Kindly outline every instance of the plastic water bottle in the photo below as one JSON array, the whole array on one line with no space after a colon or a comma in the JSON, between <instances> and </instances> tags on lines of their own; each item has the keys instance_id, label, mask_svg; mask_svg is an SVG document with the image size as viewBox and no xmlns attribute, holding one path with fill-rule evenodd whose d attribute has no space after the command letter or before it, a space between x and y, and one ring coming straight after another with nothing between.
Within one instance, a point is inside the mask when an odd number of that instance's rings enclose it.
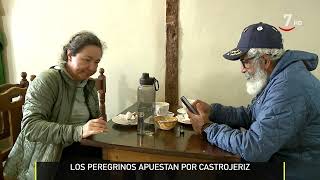
<instances>
[{"instance_id":1,"label":"plastic water bottle","mask_svg":"<svg viewBox=\"0 0 320 180\"><path fill-rule=\"evenodd\" d=\"M140 135L153 135L155 130L154 124L153 122L155 106L154 108L156 93L159 89L159 85L158 80L157 80L153 77L149 77L149 73L143 73L141 78L140 79L140 84L137 90L138 113L138 122L137 133Z\"/></svg>"}]
</instances>

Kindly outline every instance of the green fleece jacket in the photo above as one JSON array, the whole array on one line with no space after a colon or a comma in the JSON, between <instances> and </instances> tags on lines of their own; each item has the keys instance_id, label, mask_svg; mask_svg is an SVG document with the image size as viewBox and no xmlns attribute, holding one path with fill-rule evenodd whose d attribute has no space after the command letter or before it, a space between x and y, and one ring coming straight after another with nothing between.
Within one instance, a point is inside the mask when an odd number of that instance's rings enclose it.
<instances>
[{"instance_id":1,"label":"green fleece jacket","mask_svg":"<svg viewBox=\"0 0 320 180\"><path fill-rule=\"evenodd\" d=\"M70 145L71 143L81 141L82 126L88 121L84 119L83 123L75 124L70 124L70 118L75 97L76 88L79 82L74 81L67 75L63 63L57 68L48 70L40 74L30 85L27 91L25 102L23 109L23 118L21 124L21 131L7 160L4 171L5 175L17 177L19 179L34 179L34 170L35 162L55 162L59 161L64 147ZM98 96L94 80L88 80L87 84L84 88L84 93L86 101L90 114L90 118L96 118L100 115L99 111Z\"/></svg>"}]
</instances>

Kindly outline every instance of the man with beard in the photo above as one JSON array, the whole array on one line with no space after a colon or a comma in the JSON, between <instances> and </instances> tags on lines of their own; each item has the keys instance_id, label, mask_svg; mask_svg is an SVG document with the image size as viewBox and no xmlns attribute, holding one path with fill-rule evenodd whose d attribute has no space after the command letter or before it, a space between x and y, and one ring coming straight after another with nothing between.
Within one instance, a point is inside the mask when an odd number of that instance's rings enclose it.
<instances>
[{"instance_id":1,"label":"man with beard","mask_svg":"<svg viewBox=\"0 0 320 180\"><path fill-rule=\"evenodd\" d=\"M226 106L216 103L210 105L200 100L196 100L192 105L197 109L199 115L188 112L194 131L201 134L211 143L222 149L241 156L245 161L256 162L287 162L287 177L294 177L298 179L301 175L304 179L319 176L318 172L320 159L320 83L318 79L309 72L317 68L318 56L309 52L285 50L283 48L281 33L273 26L263 23L258 23L249 26L243 30L240 40L236 48L223 55L228 60L241 60L241 72L244 73L247 80L247 92L254 97L251 103L248 107L236 107ZM239 130L238 127L244 127L246 130Z\"/></svg>"}]
</instances>

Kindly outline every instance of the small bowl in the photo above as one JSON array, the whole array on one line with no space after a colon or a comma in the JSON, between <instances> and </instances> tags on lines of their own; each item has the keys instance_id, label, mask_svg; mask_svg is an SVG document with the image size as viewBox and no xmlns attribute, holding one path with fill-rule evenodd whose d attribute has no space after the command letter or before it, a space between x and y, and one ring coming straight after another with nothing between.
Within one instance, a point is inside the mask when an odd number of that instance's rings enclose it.
<instances>
[{"instance_id":1,"label":"small bowl","mask_svg":"<svg viewBox=\"0 0 320 180\"><path fill-rule=\"evenodd\" d=\"M163 130L170 130L175 127L176 123L177 125L177 121L178 121L176 117L164 116L157 116L154 118L154 122L156 126L157 127Z\"/></svg>"}]
</instances>

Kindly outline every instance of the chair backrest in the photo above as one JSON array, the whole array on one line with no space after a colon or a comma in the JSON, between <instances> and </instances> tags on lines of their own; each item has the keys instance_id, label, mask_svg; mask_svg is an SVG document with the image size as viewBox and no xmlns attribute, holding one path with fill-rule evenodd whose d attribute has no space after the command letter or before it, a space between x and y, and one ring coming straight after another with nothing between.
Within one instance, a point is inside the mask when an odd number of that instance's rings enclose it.
<instances>
[{"instance_id":1,"label":"chair backrest","mask_svg":"<svg viewBox=\"0 0 320 180\"><path fill-rule=\"evenodd\" d=\"M23 88L14 86L10 88L4 92L0 93L0 123L2 124L0 130L0 140L2 144L3 147L1 147L0 152L0 179L4 179L3 174L3 169L2 164L8 156L10 151L13 146L13 145L17 138L21 128L22 111L22 107L23 105L25 100L25 96L27 88L25 87ZM20 98L19 99L14 101L15 96Z\"/></svg>"},{"instance_id":2,"label":"chair backrest","mask_svg":"<svg viewBox=\"0 0 320 180\"><path fill-rule=\"evenodd\" d=\"M23 88L27 88L29 85L29 83L27 79L26 80L27 74L26 72L22 72L21 74L21 78L22 78L19 84L11 84L9 83L0 85L0 93L4 93L10 89L14 87ZM4 121L2 121L2 116L0 116L0 133L2 132ZM11 102L14 102L17 97L13 97L12 99L11 97ZM32 81L35 77L35 75L31 75L31 76L30 80ZM2 100L1 103L2 105L4 102L2 104ZM5 130L8 131L8 129ZM13 91L8 91L11 92ZM23 100L24 102L24 99Z\"/></svg>"},{"instance_id":3,"label":"chair backrest","mask_svg":"<svg viewBox=\"0 0 320 180\"><path fill-rule=\"evenodd\" d=\"M0 117L2 124L2 131L0 131L0 139L8 138L10 137L12 138L12 142L16 142L15 141L20 131L22 115L22 107L24 103L26 91L27 90L26 86L25 88L17 87L16 86L10 88L4 92L0 93ZM20 97L16 100L12 100L16 98L16 97Z\"/></svg>"},{"instance_id":4,"label":"chair backrest","mask_svg":"<svg viewBox=\"0 0 320 180\"><path fill-rule=\"evenodd\" d=\"M27 73L26 72L22 72L21 74L21 78L22 78L19 84L12 84L8 83L6 84L0 85L0 93L5 91L12 87L16 87L27 88L29 86L29 82L26 77L27 77ZM33 81L34 80L36 76L35 75L31 75L30 77L30 81Z\"/></svg>"},{"instance_id":5,"label":"chair backrest","mask_svg":"<svg viewBox=\"0 0 320 180\"><path fill-rule=\"evenodd\" d=\"M101 68L99 70L100 75L96 78L94 79L96 83L97 84L95 84L98 91L99 97L99 104L100 116L107 120L105 105L105 101L106 85L106 78L104 74L104 70L105 69Z\"/></svg>"}]
</instances>

